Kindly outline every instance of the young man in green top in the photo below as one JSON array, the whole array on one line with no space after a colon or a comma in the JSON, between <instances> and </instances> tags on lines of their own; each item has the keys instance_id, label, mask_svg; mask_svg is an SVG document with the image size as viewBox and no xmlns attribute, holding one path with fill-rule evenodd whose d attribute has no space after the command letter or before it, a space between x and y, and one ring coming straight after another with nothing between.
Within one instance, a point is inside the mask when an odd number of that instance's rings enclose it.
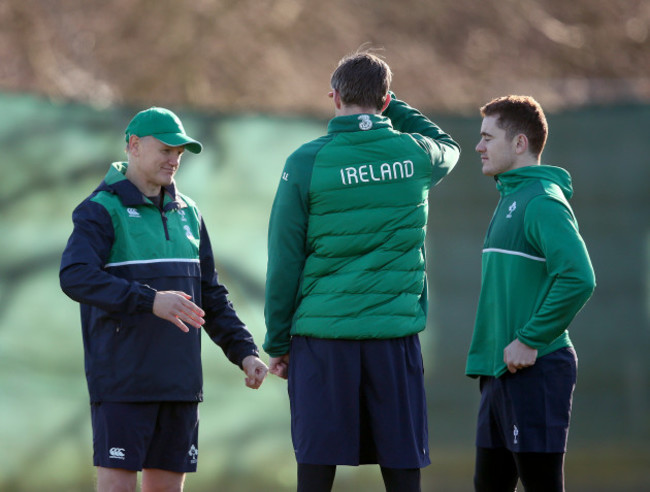
<instances>
[{"instance_id":1,"label":"young man in green top","mask_svg":"<svg viewBox=\"0 0 650 492\"><path fill-rule=\"evenodd\" d=\"M475 325L467 362L466 375L480 378L481 400L477 425L475 487L478 492L513 492L519 478L528 492L556 492L564 490L564 464L573 392L576 380L577 358L567 331L569 324L587 301L595 288L595 277L586 247L579 233L576 219L568 202L573 193L570 176L564 169L540 164L540 158L548 134L547 123L541 106L531 97L509 96L495 99L482 108L481 138L476 148L481 157L483 175L494 177L501 196L485 238L482 259L482 284Z\"/></svg>"},{"instance_id":2,"label":"young man in green top","mask_svg":"<svg viewBox=\"0 0 650 492\"><path fill-rule=\"evenodd\" d=\"M426 410L421 351L417 334L425 328L427 304L424 249L429 190L453 169L459 155L459 145L426 117L389 93L391 73L387 63L370 53L359 53L342 59L331 78L335 117L329 122L327 135L302 146L287 159L271 213L265 311L267 334L263 348L270 356L270 372L288 379L292 421L292 435L298 467L298 491L311 492L330 491L337 465L379 464L387 491L420 491L420 468L429 465Z\"/></svg>"}]
</instances>

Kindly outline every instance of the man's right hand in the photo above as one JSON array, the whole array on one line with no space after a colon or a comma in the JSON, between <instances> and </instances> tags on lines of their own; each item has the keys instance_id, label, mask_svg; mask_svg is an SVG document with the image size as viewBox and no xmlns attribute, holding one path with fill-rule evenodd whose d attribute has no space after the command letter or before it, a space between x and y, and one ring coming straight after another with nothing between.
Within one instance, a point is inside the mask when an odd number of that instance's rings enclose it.
<instances>
[{"instance_id":1,"label":"man's right hand","mask_svg":"<svg viewBox=\"0 0 650 492\"><path fill-rule=\"evenodd\" d=\"M202 309L190 300L192 296L180 291L158 291L156 293L153 305L153 314L174 324L184 332L189 332L189 329L185 323L187 323L191 326L198 329L205 323L204 317L205 313Z\"/></svg>"}]
</instances>

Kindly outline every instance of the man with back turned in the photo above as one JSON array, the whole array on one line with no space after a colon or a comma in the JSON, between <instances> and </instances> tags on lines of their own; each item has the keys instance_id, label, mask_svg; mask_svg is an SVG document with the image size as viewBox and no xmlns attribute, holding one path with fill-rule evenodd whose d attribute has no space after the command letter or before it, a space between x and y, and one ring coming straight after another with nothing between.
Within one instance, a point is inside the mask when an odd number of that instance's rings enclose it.
<instances>
[{"instance_id":1,"label":"man with back turned","mask_svg":"<svg viewBox=\"0 0 650 492\"><path fill-rule=\"evenodd\" d=\"M432 121L390 93L391 69L382 59L366 51L342 58L330 80L335 117L329 122L327 135L303 145L287 159L277 191L270 218L265 313L268 333L263 347L270 356L270 372L288 379L292 435L298 467L298 491L331 491L337 465L379 464L387 491L420 491L420 469L430 463L422 359L418 335L426 327L427 301L424 248L429 190L451 171L459 157L460 147Z\"/></svg>"}]
</instances>

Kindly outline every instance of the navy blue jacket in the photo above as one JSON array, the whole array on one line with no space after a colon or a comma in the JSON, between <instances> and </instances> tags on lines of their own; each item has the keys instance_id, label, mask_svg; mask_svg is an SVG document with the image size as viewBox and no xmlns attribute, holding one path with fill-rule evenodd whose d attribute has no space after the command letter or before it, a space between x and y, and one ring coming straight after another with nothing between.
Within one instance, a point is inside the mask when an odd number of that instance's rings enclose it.
<instances>
[{"instance_id":1,"label":"navy blue jacket","mask_svg":"<svg viewBox=\"0 0 650 492\"><path fill-rule=\"evenodd\" d=\"M173 324L154 315L152 309L156 291L173 290L186 292L206 312L204 329L213 341L221 347L230 361L240 366L246 356L259 354L253 338L227 298L228 290L219 283L208 233L198 208L189 198L178 193L173 185L166 188L162 211L141 193L124 175L127 163L114 163L98 188L76 208L73 214L74 228L62 257L60 272L61 287L68 296L80 303L86 374L91 402L108 401L202 401L201 330L192 329L186 334Z\"/></svg>"}]
</instances>

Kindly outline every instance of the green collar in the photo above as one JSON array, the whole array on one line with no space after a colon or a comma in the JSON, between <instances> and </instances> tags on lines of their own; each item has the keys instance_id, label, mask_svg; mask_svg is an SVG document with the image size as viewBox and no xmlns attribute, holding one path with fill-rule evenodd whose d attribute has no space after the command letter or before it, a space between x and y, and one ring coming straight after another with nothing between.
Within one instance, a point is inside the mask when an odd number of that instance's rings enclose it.
<instances>
[{"instance_id":1,"label":"green collar","mask_svg":"<svg viewBox=\"0 0 650 492\"><path fill-rule=\"evenodd\" d=\"M389 118L375 114L356 114L354 115L338 116L329 121L328 128L328 133L333 133L352 132L374 130L379 129L392 128L392 124Z\"/></svg>"}]
</instances>

